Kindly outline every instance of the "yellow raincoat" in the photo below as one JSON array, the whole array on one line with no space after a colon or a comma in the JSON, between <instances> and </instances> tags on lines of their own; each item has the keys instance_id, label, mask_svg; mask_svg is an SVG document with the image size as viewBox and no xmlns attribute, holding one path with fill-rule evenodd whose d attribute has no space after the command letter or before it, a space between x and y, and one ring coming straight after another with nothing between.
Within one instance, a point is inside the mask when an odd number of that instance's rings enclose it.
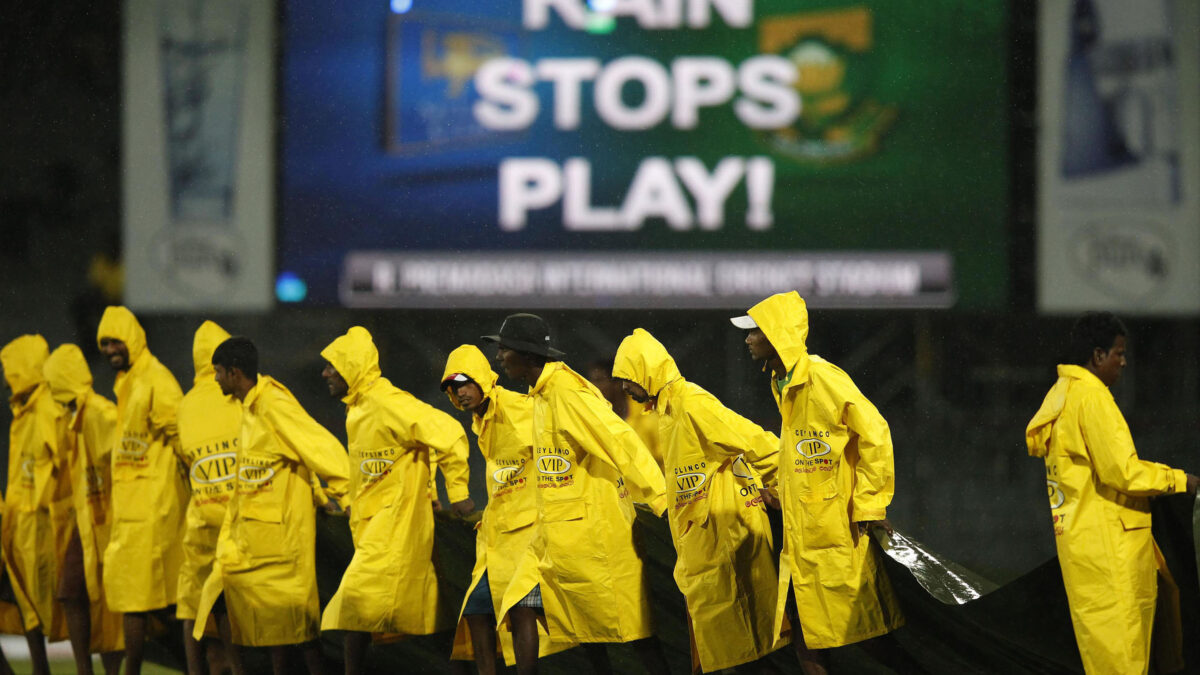
<instances>
[{"instance_id":1,"label":"yellow raincoat","mask_svg":"<svg viewBox=\"0 0 1200 675\"><path fill-rule=\"evenodd\" d=\"M1087 673L1147 673L1157 593L1156 568L1164 564L1152 536L1149 496L1186 492L1186 473L1164 465L1139 459L1128 427L1108 388L1086 368L1074 365L1058 365L1058 379L1026 429L1026 442L1030 455L1044 458L1055 539L1081 657Z\"/></svg>"},{"instance_id":2,"label":"yellow raincoat","mask_svg":"<svg viewBox=\"0 0 1200 675\"><path fill-rule=\"evenodd\" d=\"M449 501L456 502L469 498L467 457L469 446L464 428L458 421L395 386L380 374L377 350L367 329L355 326L320 352L347 382L347 428L350 462L350 517L356 552L322 618L321 630L347 630L393 634L424 635L448 628L452 618L439 604L437 576L434 561L434 522L429 490L431 454L443 471Z\"/></svg>"},{"instance_id":3,"label":"yellow raincoat","mask_svg":"<svg viewBox=\"0 0 1200 675\"><path fill-rule=\"evenodd\" d=\"M66 425L65 413L54 401L41 369L49 353L47 342L39 335L23 335L4 346L0 353L5 378L13 394L10 401L13 418L9 436L8 492L0 537L14 594L21 612L26 632L40 627L51 640L66 637L65 619L55 598L59 560L69 541L74 516L71 500L69 469L62 446Z\"/></svg>"},{"instance_id":4,"label":"yellow raincoat","mask_svg":"<svg viewBox=\"0 0 1200 675\"><path fill-rule=\"evenodd\" d=\"M668 519L678 555L674 577L686 600L693 643L693 669L712 672L754 661L776 649L774 626L778 576L774 560L770 528L755 472L747 467L747 461L769 479L777 470L779 438L723 406L711 393L684 379L664 346L640 327L622 341L615 358L612 377L631 381L647 390L659 415L659 432L668 481Z\"/></svg>"},{"instance_id":5,"label":"yellow raincoat","mask_svg":"<svg viewBox=\"0 0 1200 675\"><path fill-rule=\"evenodd\" d=\"M501 622L509 610L539 583L536 560L524 557L534 544L538 507L532 475L533 403L529 396L508 390L495 384L498 378L482 352L474 345L462 345L449 354L442 380L461 373L477 383L489 405L482 416L474 415L472 428L477 436L480 450L487 462L488 503L477 529L475 565L463 605L486 573L496 618ZM469 628L460 610L452 659L472 659L473 653ZM540 623L539 656L545 656L574 646L573 642L552 642ZM514 662L511 634L501 632L498 646L511 666ZM449 389L447 394L452 404L458 407L457 399Z\"/></svg>"},{"instance_id":6,"label":"yellow raincoat","mask_svg":"<svg viewBox=\"0 0 1200 675\"><path fill-rule=\"evenodd\" d=\"M794 590L805 645L811 649L833 648L882 635L904 624L903 616L885 571L880 567L870 534L860 536L855 523L883 519L894 492L893 450L889 427L872 403L857 388L849 376L835 365L807 352L808 316L805 303L795 291L771 296L748 311L778 353L789 374L785 383L771 382L782 419L781 446L778 481L784 521L784 541L780 562L776 630L781 631L789 586Z\"/></svg>"},{"instance_id":7,"label":"yellow raincoat","mask_svg":"<svg viewBox=\"0 0 1200 675\"><path fill-rule=\"evenodd\" d=\"M653 406L640 404L629 397L627 404L627 414L625 420L634 430L646 446L664 474L666 473L664 455L659 432L659 413Z\"/></svg>"},{"instance_id":8,"label":"yellow raincoat","mask_svg":"<svg viewBox=\"0 0 1200 675\"><path fill-rule=\"evenodd\" d=\"M143 329L130 311L119 305L106 308L97 331L98 342L106 337L122 340L128 349L131 367L117 374L114 389L118 402L119 438L112 455L112 525L103 563L103 581L109 608L116 612L142 612L165 608L175 602L178 573L182 558L183 509L188 495L179 469L176 415L182 392L174 376L149 352Z\"/></svg>"},{"instance_id":9,"label":"yellow raincoat","mask_svg":"<svg viewBox=\"0 0 1200 675\"><path fill-rule=\"evenodd\" d=\"M193 344L195 375L193 386L183 398L178 407L178 434L191 490L191 497L185 515L186 529L182 541L183 559L178 580L176 617L182 619L195 619L203 586L212 569L220 529L228 502L234 492L241 424L241 404L234 397L224 395L216 382L212 356L218 345L231 336L213 321L205 321L196 331Z\"/></svg>"},{"instance_id":10,"label":"yellow raincoat","mask_svg":"<svg viewBox=\"0 0 1200 675\"><path fill-rule=\"evenodd\" d=\"M313 475L329 483L324 492L333 499L343 500L348 487L348 469L344 447L331 433L310 417L288 389L269 376L259 374L256 385L244 397L235 492L228 504L217 547L213 570L203 588L193 635L200 640L212 606L223 591L235 643L248 646L271 646L297 644L313 640L318 636L319 604L315 567L315 519Z\"/></svg>"},{"instance_id":11,"label":"yellow raincoat","mask_svg":"<svg viewBox=\"0 0 1200 675\"><path fill-rule=\"evenodd\" d=\"M0 600L0 634L8 634L19 635L24 633L26 629L18 606L14 597L12 602ZM0 546L0 574L8 575L8 565L2 546ZM4 500L0 494L0 514L4 513Z\"/></svg>"},{"instance_id":12,"label":"yellow raincoat","mask_svg":"<svg viewBox=\"0 0 1200 675\"><path fill-rule=\"evenodd\" d=\"M534 398L535 467L539 512L537 547L542 597L550 636L552 641L603 642L626 642L651 636L654 631L643 567L633 542L634 501L646 503L660 516L667 505L662 471L634 431L613 412L610 405L590 382L561 362L548 362L529 394Z\"/></svg>"},{"instance_id":13,"label":"yellow raincoat","mask_svg":"<svg viewBox=\"0 0 1200 675\"><path fill-rule=\"evenodd\" d=\"M108 609L102 582L102 559L109 540L111 524L111 453L117 439L117 406L92 390L93 376L82 352L76 345L66 344L55 349L44 364L43 370L55 400L65 407L74 402L75 412L67 416L68 424L64 444L71 478L75 523L79 533L91 616L91 651L98 654L124 649L122 616Z\"/></svg>"}]
</instances>

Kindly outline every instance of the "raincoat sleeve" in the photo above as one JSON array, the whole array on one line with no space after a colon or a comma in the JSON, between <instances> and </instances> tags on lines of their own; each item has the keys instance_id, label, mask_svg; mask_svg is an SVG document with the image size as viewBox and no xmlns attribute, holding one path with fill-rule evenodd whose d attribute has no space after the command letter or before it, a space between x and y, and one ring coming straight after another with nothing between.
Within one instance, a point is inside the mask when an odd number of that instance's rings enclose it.
<instances>
[{"instance_id":1,"label":"raincoat sleeve","mask_svg":"<svg viewBox=\"0 0 1200 675\"><path fill-rule=\"evenodd\" d=\"M892 500L894 492L894 468L893 447L889 427L882 416L868 400L855 390L855 396L847 398L842 420L857 438L858 460L855 471L855 482L851 503L852 523L886 519L886 509Z\"/></svg>"},{"instance_id":2,"label":"raincoat sleeve","mask_svg":"<svg viewBox=\"0 0 1200 675\"><path fill-rule=\"evenodd\" d=\"M469 477L468 460L469 445L465 430L459 422L449 415L430 406L418 415L405 415L399 406L385 406L382 410L385 417L384 425L395 431L399 443L406 446L414 443L429 448L431 465L430 478L430 496L435 499L437 495L434 480L438 467L442 472L449 501L455 503L469 498L468 481Z\"/></svg>"},{"instance_id":3,"label":"raincoat sleeve","mask_svg":"<svg viewBox=\"0 0 1200 675\"><path fill-rule=\"evenodd\" d=\"M779 444L778 437L722 405L710 400L702 400L700 407L687 409L688 420L699 436L702 445L715 450L726 457L734 457L741 455L760 477L764 486L773 485L778 466Z\"/></svg>"},{"instance_id":4,"label":"raincoat sleeve","mask_svg":"<svg viewBox=\"0 0 1200 675\"><path fill-rule=\"evenodd\" d=\"M1130 432L1118 407L1107 392L1100 392L1086 397L1081 403L1080 417L1083 436L1097 474L1102 483L1122 493L1132 496L1151 496L1166 493L1186 492L1187 481L1185 472L1160 464L1139 459Z\"/></svg>"},{"instance_id":5,"label":"raincoat sleeve","mask_svg":"<svg viewBox=\"0 0 1200 675\"><path fill-rule=\"evenodd\" d=\"M301 462L313 473L328 484L324 489L324 494L344 504L349 486L349 468L347 454L340 442L327 430L313 419L293 400L281 397L274 404L266 408L265 415L268 423L294 460Z\"/></svg>"},{"instance_id":6,"label":"raincoat sleeve","mask_svg":"<svg viewBox=\"0 0 1200 675\"><path fill-rule=\"evenodd\" d=\"M626 481L634 500L649 505L655 514L660 515L665 512L667 503L665 479L653 456L631 427L615 415L607 403L597 398L594 407L589 407L590 401L574 391L565 391L557 398L558 410L557 418L563 421L561 431L581 450L616 469Z\"/></svg>"},{"instance_id":7,"label":"raincoat sleeve","mask_svg":"<svg viewBox=\"0 0 1200 675\"><path fill-rule=\"evenodd\" d=\"M164 446L170 447L177 456L181 456L177 425L177 417L178 407L182 399L182 392L177 383L173 381L158 387L160 383L156 382L154 387L149 415L150 423L152 428L160 431L163 435Z\"/></svg>"}]
</instances>

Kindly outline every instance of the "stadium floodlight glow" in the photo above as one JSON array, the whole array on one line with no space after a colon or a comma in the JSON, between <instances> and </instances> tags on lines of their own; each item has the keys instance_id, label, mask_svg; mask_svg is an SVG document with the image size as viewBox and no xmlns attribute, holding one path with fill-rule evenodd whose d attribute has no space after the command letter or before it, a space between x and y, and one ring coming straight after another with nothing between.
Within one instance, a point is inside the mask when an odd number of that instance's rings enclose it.
<instances>
[{"instance_id":1,"label":"stadium floodlight glow","mask_svg":"<svg viewBox=\"0 0 1200 675\"><path fill-rule=\"evenodd\" d=\"M280 302L289 303L294 303L303 301L307 295L307 285L299 276L292 272L284 271L279 274L276 282L275 289L277 298Z\"/></svg>"},{"instance_id":2,"label":"stadium floodlight glow","mask_svg":"<svg viewBox=\"0 0 1200 675\"><path fill-rule=\"evenodd\" d=\"M588 0L587 4L590 10L597 13L605 13L613 11L616 5L616 0Z\"/></svg>"},{"instance_id":3,"label":"stadium floodlight glow","mask_svg":"<svg viewBox=\"0 0 1200 675\"><path fill-rule=\"evenodd\" d=\"M412 9L413 5L413 0L390 0L390 7L392 12L398 14L406 13Z\"/></svg>"}]
</instances>

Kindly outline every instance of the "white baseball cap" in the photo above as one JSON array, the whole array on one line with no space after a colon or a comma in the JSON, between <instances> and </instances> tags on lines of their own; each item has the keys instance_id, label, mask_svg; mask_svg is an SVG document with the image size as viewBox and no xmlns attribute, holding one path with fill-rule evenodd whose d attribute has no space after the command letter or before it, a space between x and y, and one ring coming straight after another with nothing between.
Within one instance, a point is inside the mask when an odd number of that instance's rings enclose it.
<instances>
[{"instance_id":1,"label":"white baseball cap","mask_svg":"<svg viewBox=\"0 0 1200 675\"><path fill-rule=\"evenodd\" d=\"M748 315L737 317L730 318L731 323L736 327L742 329L753 329L758 328L758 326L754 319Z\"/></svg>"}]
</instances>

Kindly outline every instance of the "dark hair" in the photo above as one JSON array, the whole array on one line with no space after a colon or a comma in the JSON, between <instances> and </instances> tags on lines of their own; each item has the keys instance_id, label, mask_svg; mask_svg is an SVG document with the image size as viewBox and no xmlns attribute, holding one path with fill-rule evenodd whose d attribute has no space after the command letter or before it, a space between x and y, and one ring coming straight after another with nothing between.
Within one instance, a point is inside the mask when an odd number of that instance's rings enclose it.
<instances>
[{"instance_id":1,"label":"dark hair","mask_svg":"<svg viewBox=\"0 0 1200 675\"><path fill-rule=\"evenodd\" d=\"M219 365L228 370L236 368L242 372L245 377L252 380L257 379L258 369L258 354L257 349L252 341L245 337L235 336L224 341L216 348L211 359L214 366Z\"/></svg>"},{"instance_id":2,"label":"dark hair","mask_svg":"<svg viewBox=\"0 0 1200 675\"><path fill-rule=\"evenodd\" d=\"M1069 350L1065 361L1077 365L1088 365L1096 348L1106 351L1112 348L1117 336L1129 336L1126 327L1115 315L1109 312L1087 312L1078 318L1073 325L1070 333Z\"/></svg>"}]
</instances>

